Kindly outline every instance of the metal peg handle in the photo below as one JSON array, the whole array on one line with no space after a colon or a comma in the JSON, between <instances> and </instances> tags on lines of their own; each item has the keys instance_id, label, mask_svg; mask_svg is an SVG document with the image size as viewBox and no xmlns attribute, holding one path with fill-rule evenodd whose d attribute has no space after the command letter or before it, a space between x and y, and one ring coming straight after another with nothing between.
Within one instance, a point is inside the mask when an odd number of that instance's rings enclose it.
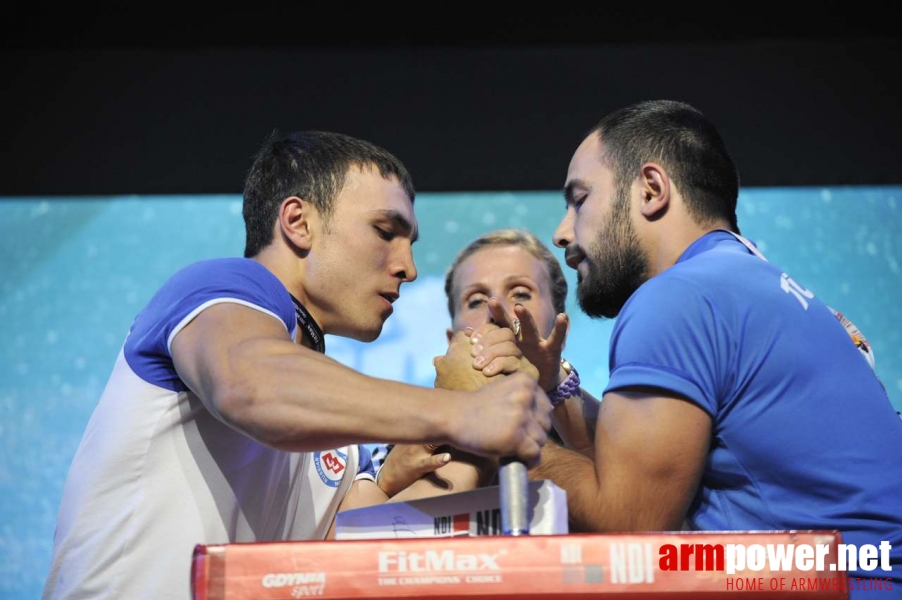
<instances>
[{"instance_id":1,"label":"metal peg handle","mask_svg":"<svg viewBox=\"0 0 902 600\"><path fill-rule=\"evenodd\" d=\"M516 536L529 534L529 502L527 468L523 462L515 458L502 458L500 462L499 475L500 506L501 514L501 526L502 534Z\"/></svg>"}]
</instances>

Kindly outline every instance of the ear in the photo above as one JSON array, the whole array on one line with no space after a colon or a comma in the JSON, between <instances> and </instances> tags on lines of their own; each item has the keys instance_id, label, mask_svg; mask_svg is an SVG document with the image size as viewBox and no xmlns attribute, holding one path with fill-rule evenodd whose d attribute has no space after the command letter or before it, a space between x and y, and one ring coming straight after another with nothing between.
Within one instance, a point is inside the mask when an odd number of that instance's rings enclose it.
<instances>
[{"instance_id":1,"label":"ear","mask_svg":"<svg viewBox=\"0 0 902 600\"><path fill-rule=\"evenodd\" d=\"M671 182L669 176L663 167L655 163L645 163L640 170L640 179L641 191L640 210L642 215L648 219L655 219L664 215L671 198Z\"/></svg>"},{"instance_id":2,"label":"ear","mask_svg":"<svg viewBox=\"0 0 902 600\"><path fill-rule=\"evenodd\" d=\"M299 250L304 251L309 250L312 244L313 232L316 228L314 224L318 222L318 212L311 203L296 196L291 196L282 201L279 209L277 225L283 237Z\"/></svg>"}]
</instances>

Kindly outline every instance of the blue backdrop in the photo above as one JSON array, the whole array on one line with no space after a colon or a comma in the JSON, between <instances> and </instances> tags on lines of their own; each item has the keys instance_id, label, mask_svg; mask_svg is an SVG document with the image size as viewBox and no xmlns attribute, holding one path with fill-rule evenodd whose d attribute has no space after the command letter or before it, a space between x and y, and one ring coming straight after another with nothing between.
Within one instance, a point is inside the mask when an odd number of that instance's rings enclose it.
<instances>
[{"instance_id":1,"label":"blue backdrop","mask_svg":"<svg viewBox=\"0 0 902 600\"><path fill-rule=\"evenodd\" d=\"M244 237L240 196L206 197L130 197L65 199L19 198L0 200L0 331L0 524L0 597L19 600L39 597L47 571L58 504L68 466L134 315L167 277L180 267L199 259L242 254ZM848 315L868 336L876 355L877 371L898 411L902 407L902 322L896 310L902 294L902 248L897 236L902 229L902 187L747 189L740 194L739 221L743 233L757 243L766 256L827 303ZM444 352L447 318L443 290L444 272L458 250L477 235L502 227L529 228L548 244L565 207L560 192L529 193L420 194L415 205L422 235L414 250L420 279L402 287L402 296L377 343L364 344L329 336L327 354L368 374L430 386L434 376L430 358ZM575 272L565 268L571 290L567 305L573 322L565 354L579 367L585 388L599 395L607 380L607 343L613 323L589 320L575 307ZM563 263L563 252L553 250Z\"/></svg>"}]
</instances>

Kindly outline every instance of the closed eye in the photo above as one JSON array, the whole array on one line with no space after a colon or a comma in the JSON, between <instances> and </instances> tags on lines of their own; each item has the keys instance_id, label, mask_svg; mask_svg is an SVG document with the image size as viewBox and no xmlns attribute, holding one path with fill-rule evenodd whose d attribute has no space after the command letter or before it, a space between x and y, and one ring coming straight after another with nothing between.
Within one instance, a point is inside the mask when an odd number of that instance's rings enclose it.
<instances>
[{"instance_id":1,"label":"closed eye","mask_svg":"<svg viewBox=\"0 0 902 600\"><path fill-rule=\"evenodd\" d=\"M482 295L475 295L466 300L466 307L471 310L477 308L486 302L487 298Z\"/></svg>"},{"instance_id":2,"label":"closed eye","mask_svg":"<svg viewBox=\"0 0 902 600\"><path fill-rule=\"evenodd\" d=\"M394 231L385 229L378 226L374 226L374 228L378 233L381 238L386 241L390 241L394 239L396 235Z\"/></svg>"}]
</instances>

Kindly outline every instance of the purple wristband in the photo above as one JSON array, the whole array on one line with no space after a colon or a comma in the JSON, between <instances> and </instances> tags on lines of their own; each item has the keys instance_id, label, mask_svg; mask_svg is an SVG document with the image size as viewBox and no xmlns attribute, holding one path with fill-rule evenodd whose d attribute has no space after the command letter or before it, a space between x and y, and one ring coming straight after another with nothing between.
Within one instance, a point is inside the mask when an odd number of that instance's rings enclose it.
<instances>
[{"instance_id":1,"label":"purple wristband","mask_svg":"<svg viewBox=\"0 0 902 600\"><path fill-rule=\"evenodd\" d=\"M565 401L567 398L576 394L580 385L580 379L578 373L575 368L571 366L571 369L566 378L552 391L547 394L548 397L553 407L556 407Z\"/></svg>"}]
</instances>

